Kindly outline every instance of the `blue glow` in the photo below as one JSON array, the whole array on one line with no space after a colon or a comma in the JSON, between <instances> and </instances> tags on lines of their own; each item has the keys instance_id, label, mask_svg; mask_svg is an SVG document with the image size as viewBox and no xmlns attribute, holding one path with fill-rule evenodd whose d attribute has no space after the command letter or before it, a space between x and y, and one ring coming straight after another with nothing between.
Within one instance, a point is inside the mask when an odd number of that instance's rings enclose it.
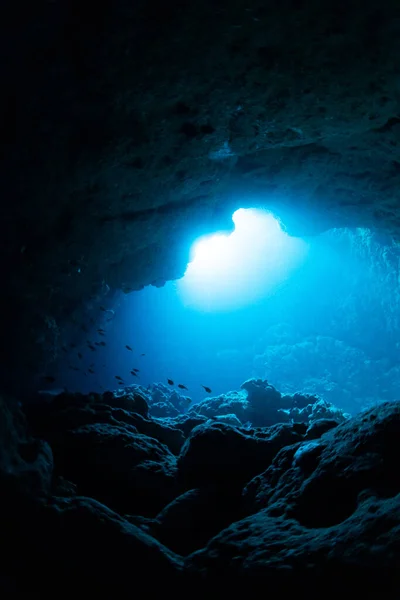
<instances>
[{"instance_id":1,"label":"blue glow","mask_svg":"<svg viewBox=\"0 0 400 600\"><path fill-rule=\"evenodd\" d=\"M260 300L268 296L284 283L293 271L303 263L307 253L307 245L304 240L290 237L282 230L278 221L269 213L254 209L240 209L233 214L235 229L230 235L214 235L203 238L196 242L192 250L193 257L183 278L176 284L183 303L204 311L235 309Z\"/></svg>"},{"instance_id":2,"label":"blue glow","mask_svg":"<svg viewBox=\"0 0 400 600\"><path fill-rule=\"evenodd\" d=\"M67 389L87 393L121 388L116 376L121 376L126 385L139 384L147 395L154 383L166 385L169 392L178 388L167 384L168 379L185 384L194 403L206 398L202 385L209 386L215 396L239 390L242 383L252 377L266 379L284 394L300 392L318 395L351 413L384 400L397 400L400 383L399 347L400 311L400 292L399 279L400 247L381 232L362 230L332 230L304 241L283 234L275 220L264 213L253 229L251 218L241 223L240 214L248 215L256 211L241 211L235 215L236 232L215 242L210 259L205 245L193 247L199 263L192 262L188 270L198 265L197 278L198 287L190 287L188 277L178 281L170 281L162 288L151 286L127 295L104 286L103 296L92 302L83 321L71 321L69 336L59 340L59 364L49 375L55 376L54 385L45 386L40 378L40 389ZM221 266L222 258L233 258L219 251L221 242L230 244L243 236L248 241L243 251L230 262L230 269ZM214 273L214 266L225 276L225 270L234 274L234 281L227 284ZM235 284L239 290L241 305L236 307L232 297ZM296 226L295 214L288 215L289 222ZM245 235L246 228L251 225L252 236ZM240 285L248 285L246 297ZM245 259L255 256L255 260L246 264ZM199 284L208 282L205 290Z\"/></svg>"}]
</instances>

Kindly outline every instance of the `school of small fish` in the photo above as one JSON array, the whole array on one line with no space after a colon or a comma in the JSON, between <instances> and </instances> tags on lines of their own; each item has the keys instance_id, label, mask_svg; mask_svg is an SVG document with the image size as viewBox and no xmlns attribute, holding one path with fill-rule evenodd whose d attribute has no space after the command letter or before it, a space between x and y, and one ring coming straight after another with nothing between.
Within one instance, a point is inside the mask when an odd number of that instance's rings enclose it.
<instances>
[{"instance_id":1,"label":"school of small fish","mask_svg":"<svg viewBox=\"0 0 400 600\"><path fill-rule=\"evenodd\" d=\"M82 371L84 375L96 373L94 369L94 363L91 363L88 368L84 370L77 366L70 364L68 366L70 370L77 371ZM98 349L95 347L106 347L106 342L102 340L93 342L90 340L86 340L87 348L94 352ZM56 382L56 377L49 375L44 375L42 378L43 381L50 384ZM107 309L103 306L100 306L100 310L105 313L109 313L115 316L115 310ZM135 377L139 377L140 370L136 368L132 368L129 373ZM125 385L125 381L120 375L114 375L115 379L122 385ZM177 387L181 390L185 390L189 391L187 386L178 382ZM212 393L212 389L209 387L202 384L200 385L208 394ZM106 331L98 327L97 332L99 335L104 337L106 335ZM81 328L85 333L89 333L88 327L82 323ZM124 346L129 352L134 352L133 347L127 344ZM171 386L176 386L173 380L168 378L167 383ZM77 352L77 356L79 360L83 360L83 355L81 352ZM77 344L71 343L69 348L75 349ZM63 345L62 350L67 353L69 349ZM141 353L140 357L146 356L146 353ZM189 404L191 402L191 398L186 398ZM93 318L90 322L94 323Z\"/></svg>"}]
</instances>

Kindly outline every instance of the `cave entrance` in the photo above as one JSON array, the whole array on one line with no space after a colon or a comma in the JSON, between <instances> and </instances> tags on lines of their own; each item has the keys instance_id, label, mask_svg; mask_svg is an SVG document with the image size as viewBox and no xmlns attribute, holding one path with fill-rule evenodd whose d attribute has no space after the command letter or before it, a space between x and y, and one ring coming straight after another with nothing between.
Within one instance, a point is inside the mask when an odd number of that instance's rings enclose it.
<instances>
[{"instance_id":1,"label":"cave entrance","mask_svg":"<svg viewBox=\"0 0 400 600\"><path fill-rule=\"evenodd\" d=\"M184 276L177 284L177 289L183 303L199 310L215 312L235 309L246 306L265 298L288 279L291 273L303 263L307 253L307 244L304 240L290 236L282 230L280 223L271 213L256 209L239 209L233 215L234 231L227 235L220 234L207 236L195 242L192 249L190 261Z\"/></svg>"},{"instance_id":2,"label":"cave entrance","mask_svg":"<svg viewBox=\"0 0 400 600\"><path fill-rule=\"evenodd\" d=\"M336 229L305 239L289 237L272 214L253 210L238 210L233 217L235 228L231 234L200 238L194 245L185 276L160 288L150 286L132 294L117 293L115 308L102 313L102 322L94 325L57 375L57 385L82 392L99 391L135 384L146 387L160 382L169 390L169 380L186 385L193 403L205 397L202 385L210 386L213 394L237 394L243 382L251 378L267 380L284 394L303 393L316 394L353 415L359 408L398 397L400 367L398 362L400 323L400 246L376 232L365 229Z\"/></svg>"}]
</instances>

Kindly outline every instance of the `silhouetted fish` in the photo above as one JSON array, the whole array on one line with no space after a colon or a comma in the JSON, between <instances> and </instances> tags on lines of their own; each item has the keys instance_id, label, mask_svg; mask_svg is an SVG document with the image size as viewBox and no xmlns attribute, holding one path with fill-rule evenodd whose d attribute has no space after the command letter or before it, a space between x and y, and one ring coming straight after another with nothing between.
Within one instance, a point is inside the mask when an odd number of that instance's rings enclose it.
<instances>
[{"instance_id":1,"label":"silhouetted fish","mask_svg":"<svg viewBox=\"0 0 400 600\"><path fill-rule=\"evenodd\" d=\"M168 384L172 386L174 385L174 381L170 379L167 379Z\"/></svg>"},{"instance_id":2,"label":"silhouetted fish","mask_svg":"<svg viewBox=\"0 0 400 600\"><path fill-rule=\"evenodd\" d=\"M181 384L178 384L178 387L181 389L188 390L188 389L185 385Z\"/></svg>"},{"instance_id":3,"label":"silhouetted fish","mask_svg":"<svg viewBox=\"0 0 400 600\"><path fill-rule=\"evenodd\" d=\"M125 345L126 349L130 350L128 351L133 351L133 350L129 345Z\"/></svg>"},{"instance_id":4,"label":"silhouetted fish","mask_svg":"<svg viewBox=\"0 0 400 600\"><path fill-rule=\"evenodd\" d=\"M207 393L212 393L212 392L211 388L207 387L208 386L201 385Z\"/></svg>"}]
</instances>

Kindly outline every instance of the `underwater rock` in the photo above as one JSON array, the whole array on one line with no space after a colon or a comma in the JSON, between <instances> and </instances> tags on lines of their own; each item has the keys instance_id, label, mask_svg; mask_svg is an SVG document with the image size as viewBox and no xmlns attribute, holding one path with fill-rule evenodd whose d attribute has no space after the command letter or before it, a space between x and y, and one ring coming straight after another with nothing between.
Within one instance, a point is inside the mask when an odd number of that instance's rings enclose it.
<instances>
[{"instance_id":1,"label":"underwater rock","mask_svg":"<svg viewBox=\"0 0 400 600\"><path fill-rule=\"evenodd\" d=\"M8 501L12 502L13 495L23 494L34 497L44 497L50 493L53 474L53 457L51 449L47 442L32 437L28 432L28 428L25 417L18 402L12 398L0 395L0 480L3 508Z\"/></svg>"},{"instance_id":2,"label":"underwater rock","mask_svg":"<svg viewBox=\"0 0 400 600\"><path fill-rule=\"evenodd\" d=\"M255 413L261 413L264 417L266 410L266 404L269 410L273 411L286 408L288 408L281 403L281 393L277 390L265 380L257 379L252 379L245 381L240 387L247 392L248 400L251 411Z\"/></svg>"},{"instance_id":3,"label":"underwater rock","mask_svg":"<svg viewBox=\"0 0 400 600\"><path fill-rule=\"evenodd\" d=\"M29 414L29 422L35 434L35 435L43 437L52 444L53 440L56 444L58 437L69 430L75 429L81 426L99 423L114 425L129 424L136 432L134 414L122 409L116 409L104 404L90 404L90 398L82 396L82 405L78 406L65 407L59 410L56 405L51 404L43 406L39 409Z\"/></svg>"},{"instance_id":4,"label":"underwater rock","mask_svg":"<svg viewBox=\"0 0 400 600\"><path fill-rule=\"evenodd\" d=\"M271 516L267 510L263 510L231 525L212 539L205 548L188 556L185 562L186 568L195 574L201 573L201 582L215 582L214 590L233 589L257 593L262 585L273 586L281 594L289 592L294 593L299 589L323 589L329 581L329 589L339 595L346 588L368 590L378 595L390 592L389 598L400 583L398 567L399 541L396 525L400 522L400 504L398 499L369 499L362 501L349 519L333 527L320 529L306 528L295 520Z\"/></svg>"},{"instance_id":5,"label":"underwater rock","mask_svg":"<svg viewBox=\"0 0 400 600\"><path fill-rule=\"evenodd\" d=\"M222 486L227 486L232 489L242 486L256 474L264 470L278 451L284 446L293 444L303 439L301 433L297 433L294 426L281 424L269 429L261 430L257 433L250 435L247 430L236 428L224 423L209 421L194 428L185 443L178 459L179 480L187 487L202 487L211 485Z\"/></svg>"},{"instance_id":6,"label":"underwater rock","mask_svg":"<svg viewBox=\"0 0 400 600\"><path fill-rule=\"evenodd\" d=\"M283 448L266 471L252 480L245 489L245 497L253 502L248 508L249 516L233 524L210 541L206 548L189 556L186 561L186 567L200 573L205 580L213 580L222 576L232 584L236 582L251 585L263 581L279 586L280 591L292 588L295 582L310 585L328 580L338 589L351 582L362 584L369 583L393 589L400 583L399 563L400 543L398 532L400 521L400 479L397 467L400 433L400 403L388 403L359 415L324 434L320 439Z\"/></svg>"},{"instance_id":7,"label":"underwater rock","mask_svg":"<svg viewBox=\"0 0 400 600\"><path fill-rule=\"evenodd\" d=\"M191 401L188 397L181 394L176 390L162 383L154 383L147 387L148 400L150 408L150 414L155 417L162 418L174 417L186 411Z\"/></svg>"},{"instance_id":8,"label":"underwater rock","mask_svg":"<svg viewBox=\"0 0 400 600\"><path fill-rule=\"evenodd\" d=\"M207 398L193 405L188 411L190 415L201 415L210 418L218 415L235 414L239 420L243 423L248 420L246 416L246 411L248 408L248 402L245 393L238 391L232 391L225 394L222 394L216 397Z\"/></svg>"},{"instance_id":9,"label":"underwater rock","mask_svg":"<svg viewBox=\"0 0 400 600\"><path fill-rule=\"evenodd\" d=\"M191 407L188 413L203 415L209 418L224 420L229 419L229 415L233 415L240 421L243 426L250 424L255 427L269 427L275 424L287 422L305 423L324 418L332 418L340 422L346 420L349 416L340 409L327 402L316 395L296 393L283 395L265 380L250 379L242 384L242 391L235 391L215 397L207 398Z\"/></svg>"},{"instance_id":10,"label":"underwater rock","mask_svg":"<svg viewBox=\"0 0 400 600\"><path fill-rule=\"evenodd\" d=\"M144 517L140 515L130 515L124 514L122 517L134 525L141 528L144 531L150 535L154 535L153 530L154 532L155 527L158 523L156 518Z\"/></svg>"},{"instance_id":11,"label":"underwater rock","mask_svg":"<svg viewBox=\"0 0 400 600\"><path fill-rule=\"evenodd\" d=\"M299 393L283 395L265 380L257 379L253 378L243 383L241 388L247 392L248 400L248 404L247 415L250 422L257 427L268 427L277 423L293 421L296 422L307 422L312 412L312 406L320 400L317 396L311 395L304 395Z\"/></svg>"},{"instance_id":12,"label":"underwater rock","mask_svg":"<svg viewBox=\"0 0 400 600\"><path fill-rule=\"evenodd\" d=\"M185 441L185 437L182 431L179 429L162 422L144 418L139 415L131 414L129 420L137 429L141 433L149 437L154 438L169 448L169 449L173 454L178 455ZM116 419L122 421L125 419L118 414L114 414Z\"/></svg>"},{"instance_id":13,"label":"underwater rock","mask_svg":"<svg viewBox=\"0 0 400 600\"><path fill-rule=\"evenodd\" d=\"M180 411L173 406L170 402L166 401L162 402L158 402L151 405L151 416L159 418L165 418L178 416Z\"/></svg>"},{"instance_id":14,"label":"underwater rock","mask_svg":"<svg viewBox=\"0 0 400 600\"><path fill-rule=\"evenodd\" d=\"M203 547L212 537L239 517L240 495L236 499L230 490L224 494L220 488L207 487L200 489L191 489L179 496L164 508L157 516L154 524L150 531L161 543L180 555L186 555Z\"/></svg>"},{"instance_id":15,"label":"underwater rock","mask_svg":"<svg viewBox=\"0 0 400 600\"><path fill-rule=\"evenodd\" d=\"M313 404L310 404L302 408L295 406L286 412L290 417L293 422L302 423L307 422L311 423L325 419L335 420L337 424L343 422L350 418L349 414L336 407L329 402L314 397L315 399Z\"/></svg>"},{"instance_id":16,"label":"underwater rock","mask_svg":"<svg viewBox=\"0 0 400 600\"><path fill-rule=\"evenodd\" d=\"M153 438L137 433L135 428L125 425L118 426L99 423L95 423L70 430L59 436L58 440L53 442L53 450L58 470L68 479L77 484L78 494L93 497L115 510L124 513L137 513L146 516L153 516L168 502L178 494L176 482L176 459L167 447Z\"/></svg>"},{"instance_id":17,"label":"underwater rock","mask_svg":"<svg viewBox=\"0 0 400 600\"><path fill-rule=\"evenodd\" d=\"M56 401L38 406L32 411L28 411L31 426L36 435L44 437L48 441L57 443L57 439L60 433L86 425L97 423L102 423L114 425L128 424L138 432L158 440L167 446L174 454L178 454L184 442L184 436L181 430L167 423L146 418L136 411L138 405L131 402L129 396L120 396L114 403L115 395L111 392L98 396L95 402L92 395L79 395L79 405L76 405L75 396L72 395L73 399L72 406L67 407L64 396L62 403ZM121 397L123 406L126 400L130 410L114 407L103 402L107 400L114 404L118 404ZM59 406L63 407L59 411Z\"/></svg>"},{"instance_id":18,"label":"underwater rock","mask_svg":"<svg viewBox=\"0 0 400 600\"><path fill-rule=\"evenodd\" d=\"M293 394L287 394L281 396L282 403L287 405L281 407L289 409L293 407L300 409L302 409L314 404L320 400L320 396L313 394L302 393L296 392Z\"/></svg>"},{"instance_id":19,"label":"underwater rock","mask_svg":"<svg viewBox=\"0 0 400 600\"><path fill-rule=\"evenodd\" d=\"M145 395L137 391L120 395L115 394L112 392L105 392L102 396L104 403L105 403L114 408L120 408L128 411L135 412L146 418L149 414L149 407Z\"/></svg>"},{"instance_id":20,"label":"underwater rock","mask_svg":"<svg viewBox=\"0 0 400 600\"><path fill-rule=\"evenodd\" d=\"M211 420L220 421L218 422L226 423L235 427L242 427L243 424L241 422L235 414L226 414L224 415L216 415L215 417L211 417Z\"/></svg>"},{"instance_id":21,"label":"underwater rock","mask_svg":"<svg viewBox=\"0 0 400 600\"><path fill-rule=\"evenodd\" d=\"M77 496L77 486L60 475L53 477L52 494L53 496L66 497L70 498L76 496Z\"/></svg>"},{"instance_id":22,"label":"underwater rock","mask_svg":"<svg viewBox=\"0 0 400 600\"><path fill-rule=\"evenodd\" d=\"M136 389L130 391L128 387L126 392L122 393L115 391L106 391L101 394L95 393L85 394L78 392L63 392L59 394L48 396L45 402L41 401L27 403L24 408L30 419L40 420L44 413L50 411L53 413L66 409L89 407L87 406L96 407L102 404L115 408L120 408L131 412L135 412L145 417L148 417L148 405L145 394Z\"/></svg>"},{"instance_id":23,"label":"underwater rock","mask_svg":"<svg viewBox=\"0 0 400 600\"><path fill-rule=\"evenodd\" d=\"M98 590L123 590L134 582L151 588L148 572L183 591L189 584L217 590L219 581L232 592L243 582L248 592L261 583L278 586L280 591L332 581L340 588L348 581L388 584L400 583L398 573L400 510L400 479L397 466L400 438L400 402L387 403L338 424L331 419L300 423L280 423L268 428L240 428L201 416L181 415L175 419L155 421L122 409L96 403L88 396L86 405L60 409L45 405L43 430L52 439L55 469L44 451L49 446L27 434L27 424L18 404L0 399L0 479L7 510L0 514L3 547L7 549L0 568L0 589L35 592L54 590L54 577L63 581L63 589ZM173 429L180 432L175 444L188 434L178 459L163 443L138 431L146 426L151 434L168 437ZM76 426L79 421L95 418L109 421ZM43 577L43 560L51 573L49 580ZM51 416L57 428L51 436Z\"/></svg>"},{"instance_id":24,"label":"underwater rock","mask_svg":"<svg viewBox=\"0 0 400 600\"><path fill-rule=\"evenodd\" d=\"M78 584L81 591L101 593L105 591L126 590L134 578L136 585L143 583L149 591L152 585L148 578L148 571L155 568L165 582L174 581L182 570L181 559L150 537L92 498L72 498L76 491L76 486L61 476L53 476L53 463L51 450L46 442L32 438L29 434L26 421L18 403L9 398L0 397L0 476L2 500L2 510L0 514L1 543L4 550L0 570L0 589L6 598L23 593L29 596L54 595L55 583L62 581L63 593L75 594Z\"/></svg>"},{"instance_id":25,"label":"underwater rock","mask_svg":"<svg viewBox=\"0 0 400 600\"><path fill-rule=\"evenodd\" d=\"M253 511L268 508L273 516L283 515L288 518L293 518L306 527L329 527L341 522L353 515L357 508L359 494L368 489L379 498L390 498L400 494L400 476L396 464L398 453L400 430L400 402L385 404L360 414L325 433L317 440L309 441L284 449L277 455L268 469L248 484L244 494Z\"/></svg>"},{"instance_id":26,"label":"underwater rock","mask_svg":"<svg viewBox=\"0 0 400 600\"><path fill-rule=\"evenodd\" d=\"M312 423L319 420L324 419L332 419L339 423L343 422L349 419L350 415L344 412L329 402L320 399L311 406L311 411L309 417L309 422Z\"/></svg>"},{"instance_id":27,"label":"underwater rock","mask_svg":"<svg viewBox=\"0 0 400 600\"><path fill-rule=\"evenodd\" d=\"M308 428L306 432L305 439L316 439L331 429L338 426L339 423L333 419L329 419L321 419L313 421Z\"/></svg>"},{"instance_id":28,"label":"underwater rock","mask_svg":"<svg viewBox=\"0 0 400 600\"><path fill-rule=\"evenodd\" d=\"M181 414L173 419L165 419L164 422L169 423L173 426L181 430L186 438L196 426L205 423L207 420L207 418L202 416L198 416L190 412L185 414Z\"/></svg>"},{"instance_id":29,"label":"underwater rock","mask_svg":"<svg viewBox=\"0 0 400 600\"><path fill-rule=\"evenodd\" d=\"M26 506L24 511L10 515L6 528L0 515L2 526L2 544L7 544L8 550L2 561L2 568L12 580L17 591L32 597L51 597L54 593L54 586L62 584L63 594L76 595L77 589L88 594L123 594L134 585L143 586L149 594L159 590L159 576L165 585L176 585L182 572L182 559L140 529L94 499L85 497L69 498L54 497L46 504ZM148 576L152 572L158 574L155 580Z\"/></svg>"}]
</instances>

